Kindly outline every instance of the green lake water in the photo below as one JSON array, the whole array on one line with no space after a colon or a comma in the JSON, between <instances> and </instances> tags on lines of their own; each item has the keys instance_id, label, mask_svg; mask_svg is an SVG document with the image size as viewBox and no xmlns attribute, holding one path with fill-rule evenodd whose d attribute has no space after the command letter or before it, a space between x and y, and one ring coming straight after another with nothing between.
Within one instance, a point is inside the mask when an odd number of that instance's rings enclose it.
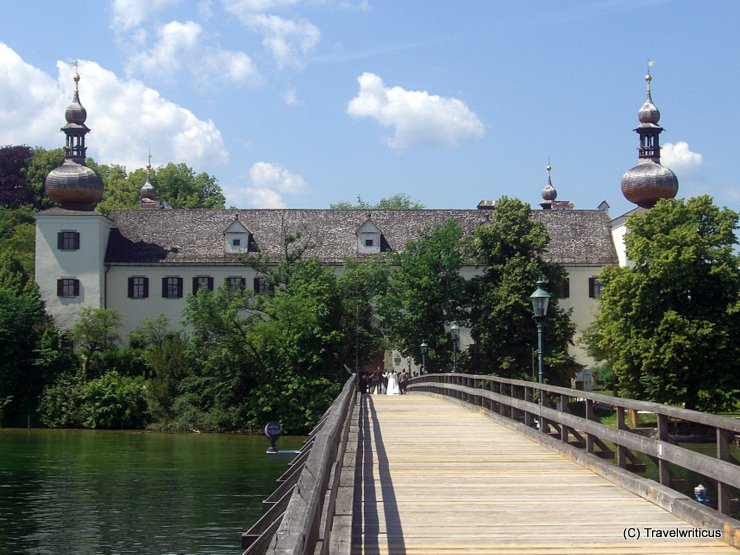
<instances>
[{"instance_id":1,"label":"green lake water","mask_svg":"<svg viewBox=\"0 0 740 555\"><path fill-rule=\"evenodd\" d=\"M290 457L268 457L265 452L269 444L264 436L217 434L170 434L122 431L0 429L0 553L86 554L91 553L174 553L235 554L240 552L240 535L261 516L261 501L273 491L276 479L286 470ZM303 441L303 437L284 437L279 444L280 449L298 449Z\"/></svg>"}]
</instances>

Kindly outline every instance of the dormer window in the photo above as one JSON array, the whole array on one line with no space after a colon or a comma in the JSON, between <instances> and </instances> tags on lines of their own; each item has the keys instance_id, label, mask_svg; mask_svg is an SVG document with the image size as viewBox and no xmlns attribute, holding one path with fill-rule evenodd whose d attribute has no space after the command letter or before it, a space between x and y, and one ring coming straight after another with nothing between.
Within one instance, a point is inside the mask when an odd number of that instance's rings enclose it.
<instances>
[{"instance_id":1,"label":"dormer window","mask_svg":"<svg viewBox=\"0 0 740 555\"><path fill-rule=\"evenodd\" d=\"M224 247L226 253L243 253L249 251L249 246L250 234L246 227L241 223L237 216L234 220L224 232L225 240Z\"/></svg>"},{"instance_id":2,"label":"dormer window","mask_svg":"<svg viewBox=\"0 0 740 555\"><path fill-rule=\"evenodd\" d=\"M368 218L359 228L357 231L358 243L358 254L375 254L381 252L381 238L382 234L380 229Z\"/></svg>"}]
</instances>

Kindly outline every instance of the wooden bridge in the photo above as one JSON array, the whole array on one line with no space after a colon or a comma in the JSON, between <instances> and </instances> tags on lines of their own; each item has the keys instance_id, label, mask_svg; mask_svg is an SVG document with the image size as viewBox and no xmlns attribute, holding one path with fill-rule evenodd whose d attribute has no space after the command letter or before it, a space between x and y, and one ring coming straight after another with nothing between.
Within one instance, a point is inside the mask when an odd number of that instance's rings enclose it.
<instances>
[{"instance_id":1,"label":"wooden bridge","mask_svg":"<svg viewBox=\"0 0 740 555\"><path fill-rule=\"evenodd\" d=\"M740 523L726 514L735 509L731 500L740 485L740 468L729 452L729 444L740 429L740 421L670 407L608 397L526 382L456 374L426 376L413 382L406 396L357 395L349 383L265 505L265 517L243 536L244 553L419 553L573 554L582 553L738 553ZM713 430L719 456L707 458L672 444L668 432L668 417L679 417ZM706 476L718 501L716 511L674 491L677 464ZM645 438L626 426L624 415L631 406L657 414L658 439ZM615 403L618 429L605 430L592 419L595 402ZM659 483L628 472L645 469L635 451L654 456L660 470ZM584 419L568 412L576 398L585 405Z\"/></svg>"}]
</instances>

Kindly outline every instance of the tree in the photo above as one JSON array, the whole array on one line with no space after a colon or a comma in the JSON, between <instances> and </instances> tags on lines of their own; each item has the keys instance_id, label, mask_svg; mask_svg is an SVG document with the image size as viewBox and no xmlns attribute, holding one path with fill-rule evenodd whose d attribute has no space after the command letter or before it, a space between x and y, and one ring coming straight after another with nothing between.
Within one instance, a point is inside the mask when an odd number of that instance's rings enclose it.
<instances>
[{"instance_id":1,"label":"tree","mask_svg":"<svg viewBox=\"0 0 740 555\"><path fill-rule=\"evenodd\" d=\"M565 272L561 266L545 261L544 256L550 237L543 223L531 220L529 205L518 200L504 197L496 202L493 221L477 228L470 243L470 256L483 270L483 274L472 279L470 285L470 311L471 333L475 343L472 349L474 369L479 372L487 372L510 378L526 378L531 376L533 349L537 343L537 331L532 318L532 309L529 297L535 288L538 280L545 278L552 295L556 286L564 280ZM567 375L574 370L574 363L567 353L567 347L572 341L575 329L567 313L559 307L557 297L553 294L544 331L545 356L547 369L546 378L551 383L564 384Z\"/></svg>"},{"instance_id":2,"label":"tree","mask_svg":"<svg viewBox=\"0 0 740 555\"><path fill-rule=\"evenodd\" d=\"M286 238L286 258L273 265L267 265L264 259L251 259L250 263L257 264L271 287L262 295L249 290L231 291L224 286L215 291L202 290L188 297L183 319L191 329L187 350L191 372L180 384L180 394L172 407L183 425L207 429L227 429L262 426L266 420L279 419L285 428L294 432L310 429L332 401L346 376L343 366L349 340L344 325L346 321L342 296L332 269L315 259L302 259L306 244L292 236Z\"/></svg>"},{"instance_id":3,"label":"tree","mask_svg":"<svg viewBox=\"0 0 740 555\"><path fill-rule=\"evenodd\" d=\"M18 262L25 274L32 274L34 270L35 244L35 231L34 212L30 204L17 209L11 209L0 206L0 254Z\"/></svg>"},{"instance_id":4,"label":"tree","mask_svg":"<svg viewBox=\"0 0 740 555\"><path fill-rule=\"evenodd\" d=\"M386 294L390 270L386 260L374 258L361 261L347 258L344 262L342 271L336 279L343 305L343 324L344 334L353 340L345 343L342 357L348 364L355 363L361 367L374 355L385 350L385 341L379 319L375 313L377 299Z\"/></svg>"},{"instance_id":5,"label":"tree","mask_svg":"<svg viewBox=\"0 0 740 555\"><path fill-rule=\"evenodd\" d=\"M717 411L733 407L740 397L740 270L740 258L734 250L737 243L738 212L715 206L708 195L684 200L662 200L647 213L631 215L627 221L626 252L633 265L625 268L607 268L601 278L603 285L599 313L585 338L593 357L608 362L616 375L621 395L663 403L682 404L687 408L709 411Z\"/></svg>"},{"instance_id":6,"label":"tree","mask_svg":"<svg viewBox=\"0 0 740 555\"><path fill-rule=\"evenodd\" d=\"M37 286L23 271L18 262L0 254L0 354L0 406L4 408L6 419L15 424L24 423L35 411L37 399L43 385L41 380L42 370L34 364L36 359L35 352L48 321L44 312L44 305L39 295Z\"/></svg>"},{"instance_id":7,"label":"tree","mask_svg":"<svg viewBox=\"0 0 740 555\"><path fill-rule=\"evenodd\" d=\"M215 178L204 172L197 174L184 163L176 164L170 162L166 166L157 168L150 177L152 184L156 189L159 198L167 201L175 208L202 208L213 209L224 208L225 200L223 193ZM145 183L142 179L140 187Z\"/></svg>"},{"instance_id":8,"label":"tree","mask_svg":"<svg viewBox=\"0 0 740 555\"><path fill-rule=\"evenodd\" d=\"M33 191L24 175L24 171L32 155L33 150L27 146L5 146L0 149L0 206L13 209L33 203L34 198Z\"/></svg>"},{"instance_id":9,"label":"tree","mask_svg":"<svg viewBox=\"0 0 740 555\"><path fill-rule=\"evenodd\" d=\"M121 326L121 315L118 311L111 309L97 309L89 306L82 308L77 320L72 328L70 335L82 360L83 375L87 375L93 355L101 352L116 349L119 337L116 330Z\"/></svg>"},{"instance_id":10,"label":"tree","mask_svg":"<svg viewBox=\"0 0 740 555\"><path fill-rule=\"evenodd\" d=\"M36 209L44 209L53 206L54 203L45 196L45 180L51 170L63 164L64 160L64 152L62 148L47 150L41 147L36 147L33 152L25 170L25 175L32 190L33 190L34 200L33 204Z\"/></svg>"},{"instance_id":11,"label":"tree","mask_svg":"<svg viewBox=\"0 0 740 555\"><path fill-rule=\"evenodd\" d=\"M449 325L454 322L462 323L466 320L465 305L465 279L459 274L464 261L462 244L463 232L457 221L450 219L441 227L425 231L420 239L408 242L404 251L391 254L390 263L397 268L391 274L387 293L380 299L379 312L383 319L382 326L391 344L403 354L412 357L417 363L421 362L420 345L425 340L429 346L427 357L427 367L433 371L445 371L451 368L453 341L447 330Z\"/></svg>"},{"instance_id":12,"label":"tree","mask_svg":"<svg viewBox=\"0 0 740 555\"><path fill-rule=\"evenodd\" d=\"M358 195L356 204L346 201L341 201L337 203L330 204L330 209L341 210L366 210L371 209L394 210L420 210L425 206L417 201L413 201L407 194L400 193L387 198L383 198L376 204L367 203Z\"/></svg>"},{"instance_id":13,"label":"tree","mask_svg":"<svg viewBox=\"0 0 740 555\"><path fill-rule=\"evenodd\" d=\"M222 191L215 178L204 172L197 175L187 164L175 164L171 162L164 166L150 170L150 181L156 190L158 199L167 202L174 208L223 208L225 201ZM146 181L147 173L146 169L140 168L128 173L124 166L97 164L89 158L87 164L100 174L104 185L103 198L95 208L102 213L108 214L115 210L138 209L140 200L140 191Z\"/></svg>"}]
</instances>

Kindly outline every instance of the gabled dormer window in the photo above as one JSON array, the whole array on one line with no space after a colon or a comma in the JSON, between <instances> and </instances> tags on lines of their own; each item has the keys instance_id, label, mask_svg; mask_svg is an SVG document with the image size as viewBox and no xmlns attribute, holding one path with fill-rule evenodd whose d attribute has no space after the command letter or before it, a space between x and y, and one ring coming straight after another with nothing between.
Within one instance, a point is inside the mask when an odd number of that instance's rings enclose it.
<instances>
[{"instance_id":1,"label":"gabled dormer window","mask_svg":"<svg viewBox=\"0 0 740 555\"><path fill-rule=\"evenodd\" d=\"M246 227L240 222L238 218L235 219L224 232L225 241L224 248L226 253L243 253L249 251L249 244L250 234Z\"/></svg>"},{"instance_id":2,"label":"gabled dormer window","mask_svg":"<svg viewBox=\"0 0 740 555\"><path fill-rule=\"evenodd\" d=\"M373 254L381 252L381 240L382 234L379 228L368 218L360 227L357 231L358 245L358 254Z\"/></svg>"}]
</instances>

